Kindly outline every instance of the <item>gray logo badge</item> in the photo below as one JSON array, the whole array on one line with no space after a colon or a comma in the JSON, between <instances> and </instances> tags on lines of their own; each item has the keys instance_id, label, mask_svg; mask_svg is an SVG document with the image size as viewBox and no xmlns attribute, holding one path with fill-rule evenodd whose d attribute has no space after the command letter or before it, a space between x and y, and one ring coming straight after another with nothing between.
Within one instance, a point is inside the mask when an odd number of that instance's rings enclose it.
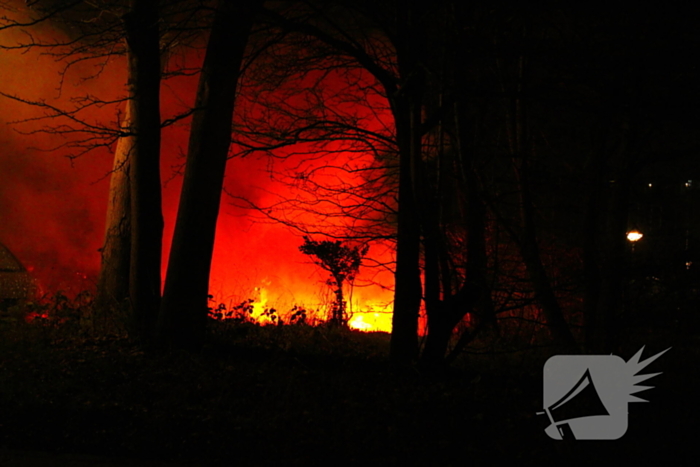
<instances>
[{"instance_id":1,"label":"gray logo badge","mask_svg":"<svg viewBox=\"0 0 700 467\"><path fill-rule=\"evenodd\" d=\"M671 348L665 350L643 361L639 362L644 346L627 362L615 355L557 355L548 359L544 366L544 384L543 399L544 411L537 414L546 414L551 423L545 430L548 436L557 440L568 439L583 440L612 440L621 438L627 430L628 422L627 403L648 401L631 395L654 387L636 385L660 373L638 375L636 374Z\"/></svg>"}]
</instances>

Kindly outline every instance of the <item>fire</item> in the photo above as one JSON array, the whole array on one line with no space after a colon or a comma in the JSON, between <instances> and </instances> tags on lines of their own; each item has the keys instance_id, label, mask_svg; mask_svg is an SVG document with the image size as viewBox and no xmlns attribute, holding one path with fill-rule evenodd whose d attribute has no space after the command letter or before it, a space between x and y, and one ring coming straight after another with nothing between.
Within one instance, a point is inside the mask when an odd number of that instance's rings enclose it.
<instances>
[{"instance_id":1,"label":"fire","mask_svg":"<svg viewBox=\"0 0 700 467\"><path fill-rule=\"evenodd\" d=\"M253 297L245 300L229 300L229 304L225 306L220 304L218 309L214 308L210 314L212 318L223 320L230 319L244 319L262 325L277 325L281 322L285 324L293 323L298 317L293 316L303 310L306 323L313 324L326 321L328 317L329 301L320 301L318 296L309 295L297 297L295 302L284 302L284 294L277 294L281 299L276 302L269 297L276 295L270 288L272 280L264 280L260 286L254 288ZM349 308L348 328L368 332L391 332L392 309L391 304L373 300L362 301L358 300L353 300Z\"/></svg>"},{"instance_id":2,"label":"fire","mask_svg":"<svg viewBox=\"0 0 700 467\"><path fill-rule=\"evenodd\" d=\"M24 317L26 323L32 323L36 320L45 320L49 318L49 317L48 313L44 312L37 312L33 311L29 313Z\"/></svg>"},{"instance_id":3,"label":"fire","mask_svg":"<svg viewBox=\"0 0 700 467\"><path fill-rule=\"evenodd\" d=\"M368 331L372 329L372 325L364 321L363 315L355 315L349 322L348 324L351 328L363 331Z\"/></svg>"},{"instance_id":4,"label":"fire","mask_svg":"<svg viewBox=\"0 0 700 467\"><path fill-rule=\"evenodd\" d=\"M280 206L276 223L255 210L245 208L225 194L222 198L211 270L210 292L214 297L212 309L225 302L227 312L245 310L250 319L261 324L273 324L278 318L287 324L300 309L310 324L326 320L332 297L325 272L298 251L303 237L288 224L304 225L307 231L337 233L350 226L377 238L388 238L393 234L392 214L381 211L394 197L373 153L390 154L392 147L367 148L352 138L344 142L338 138L322 143L283 148L272 158L255 155L231 158L227 165L225 193L254 202L259 206ZM54 148L71 138L48 133L35 133L30 136L8 130L7 121L37 118L43 111L3 98L4 112L0 119L0 185L7 188L0 193L0 237L18 254L47 295L63 289L72 293L94 288L99 268L113 150L104 147L72 161L64 157L69 150L33 151L29 147ZM81 80L94 72L90 65L72 67L60 97L56 92L61 64L36 52L5 51L0 58L0 67L8 72L0 75L0 85L5 92L32 100L43 100L60 108L70 108L70 100L90 95L109 102L125 96L126 79L124 56L110 59L97 79ZM350 328L366 331L391 331L393 243L374 241L346 298ZM162 160L164 236L162 273L165 274L182 179L178 173L189 141L188 119L162 129ZM367 124L367 129L378 134L391 127L391 118L384 98L366 91L353 101L333 103L332 91L327 105ZM198 77L186 75L172 78L162 90L162 119L170 119L193 107ZM266 121L255 100L261 95L246 89L236 107L238 122ZM85 112L84 119L118 129L117 116L124 107L106 105ZM200 67L203 55L185 53L172 56L187 68ZM346 88L346 84L337 76L322 84L329 90ZM31 120L17 129L30 133L39 130L43 124ZM269 97L287 103L284 93L273 88ZM380 191L389 201L371 196ZM342 210L350 210L351 217L342 214ZM291 89L307 89L291 85Z\"/></svg>"},{"instance_id":5,"label":"fire","mask_svg":"<svg viewBox=\"0 0 700 467\"><path fill-rule=\"evenodd\" d=\"M367 312L365 313L356 313L350 320L348 324L350 328L362 331L371 332L376 331L391 332L391 313L389 312L382 313L372 312Z\"/></svg>"},{"instance_id":6,"label":"fire","mask_svg":"<svg viewBox=\"0 0 700 467\"><path fill-rule=\"evenodd\" d=\"M250 316L251 319L263 325L272 324L276 324L270 314L270 308L268 308L268 290L264 287L257 287L255 291L257 296L255 300L251 303L252 307L252 312ZM270 281L266 281L268 285Z\"/></svg>"}]
</instances>

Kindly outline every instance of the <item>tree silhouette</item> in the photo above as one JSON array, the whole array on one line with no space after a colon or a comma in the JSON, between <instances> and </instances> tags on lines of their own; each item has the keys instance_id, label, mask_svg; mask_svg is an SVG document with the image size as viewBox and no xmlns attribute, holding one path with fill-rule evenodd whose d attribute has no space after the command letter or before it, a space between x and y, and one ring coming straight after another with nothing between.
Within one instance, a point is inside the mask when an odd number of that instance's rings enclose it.
<instances>
[{"instance_id":1,"label":"tree silhouette","mask_svg":"<svg viewBox=\"0 0 700 467\"><path fill-rule=\"evenodd\" d=\"M257 2L252 2L246 7L236 6L234 1L220 0L217 5L200 78L192 125L185 173L158 324L159 340L166 345L195 349L203 345L208 307L208 289L215 234L227 158L231 141L231 129L236 96L236 89L251 29L255 20Z\"/></svg>"},{"instance_id":2,"label":"tree silhouette","mask_svg":"<svg viewBox=\"0 0 700 467\"><path fill-rule=\"evenodd\" d=\"M347 326L347 306L344 294L343 287L346 281L352 282L358 271L363 257L368 252L368 245L356 246L348 246L339 241L331 241L327 240L319 241L312 240L309 236L304 236L304 244L299 247L300 251L307 255L316 257L316 263L331 274L332 280L328 281L334 290L335 300L333 304L330 321L332 325L342 327Z\"/></svg>"}]
</instances>

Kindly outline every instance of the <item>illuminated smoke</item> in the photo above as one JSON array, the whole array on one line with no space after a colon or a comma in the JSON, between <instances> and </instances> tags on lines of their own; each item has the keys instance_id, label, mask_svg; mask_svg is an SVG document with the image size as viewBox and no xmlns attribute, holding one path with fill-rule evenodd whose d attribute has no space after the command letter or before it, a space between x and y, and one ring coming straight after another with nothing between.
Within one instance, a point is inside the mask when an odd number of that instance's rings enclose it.
<instances>
[{"instance_id":1,"label":"illuminated smoke","mask_svg":"<svg viewBox=\"0 0 700 467\"><path fill-rule=\"evenodd\" d=\"M99 250L103 240L108 188L113 152L103 147L74 161L66 159L67 150L41 152L29 147L50 148L65 142L60 136L45 134L19 134L39 130L46 122L34 122L11 127L8 122L39 116L43 111L1 97L3 112L0 116L0 240L11 249L39 281L43 292L50 294L60 290L75 294L81 290L94 288L100 262ZM216 301L231 303L252 298L260 309L275 306L282 314L291 310L294 305L303 305L310 311L330 305L326 274L297 249L303 239L284 225L258 222L251 211L232 205L231 199L224 196L217 231L210 292ZM60 64L33 51L23 55L17 52L3 51L0 58L0 90L30 99L45 99L55 105L69 106L70 98L88 93L107 100L125 96L124 58L114 57L98 78L75 86L76 77L95 70L77 67L68 75L60 97L56 89ZM350 323L359 330L389 329L393 279L388 270L362 268L356 281L357 286L348 297L350 312L367 311L351 318ZM164 130L162 153L163 205L165 221L164 252L169 251L182 178L175 173L184 160L181 156L187 145L188 119ZM271 180L266 159L257 157L229 160L225 184L227 191L265 204L272 200L270 191L278 198L293 198L296 194ZM193 103L197 77L182 77L167 82L163 89L163 119L175 115ZM117 129L119 107L112 106L97 111L87 117ZM371 247L370 255L382 262L392 261L391 243ZM278 162L277 170L284 172L298 162L291 160ZM192 56L185 59L197 64L201 57ZM379 285L366 286L373 281Z\"/></svg>"}]
</instances>

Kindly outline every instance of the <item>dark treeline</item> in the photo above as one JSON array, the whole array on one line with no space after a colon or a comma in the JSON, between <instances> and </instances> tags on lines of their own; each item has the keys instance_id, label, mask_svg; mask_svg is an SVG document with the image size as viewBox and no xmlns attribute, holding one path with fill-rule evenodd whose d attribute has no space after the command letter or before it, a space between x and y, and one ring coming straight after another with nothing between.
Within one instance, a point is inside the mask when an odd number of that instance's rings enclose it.
<instances>
[{"instance_id":1,"label":"dark treeline","mask_svg":"<svg viewBox=\"0 0 700 467\"><path fill-rule=\"evenodd\" d=\"M671 219L665 229L684 233L686 241L667 245L676 256L641 278L626 233L636 225L646 231L638 251L658 237L659 230L634 219L634 204L651 173L669 179L689 196L697 169L692 156L698 145L693 126L697 118L696 67L688 59L698 47L690 12L666 11L662 14L614 8L601 12L585 7L521 8L513 5L469 6L456 2L345 2L290 3L283 9L265 12L263 20L288 33L286 53L302 58L300 67L361 69L370 76L371 91L385 98L395 125L384 135L393 139L385 183L394 185L396 246L394 319L392 335L392 359L399 364L419 358L430 368L448 361L483 329L514 332L513 319L545 324L543 340L566 352L612 352L628 328L651 323L645 318L653 314L658 321L691 318L678 313L692 298L692 246L694 232L684 218ZM270 146L298 142L302 131L330 126L325 116L299 110L298 124L270 143L269 131L257 133ZM640 287L640 282L663 282L663 296L683 297L658 309L659 302L634 301L629 286ZM417 340L418 314L424 306L429 332L421 348ZM665 196L652 201L667 212L684 199ZM448 353L456 327L461 333L452 354ZM369 87L363 81L356 91L365 96ZM686 279L673 284L680 270ZM460 325L469 314L469 326Z\"/></svg>"}]
</instances>

